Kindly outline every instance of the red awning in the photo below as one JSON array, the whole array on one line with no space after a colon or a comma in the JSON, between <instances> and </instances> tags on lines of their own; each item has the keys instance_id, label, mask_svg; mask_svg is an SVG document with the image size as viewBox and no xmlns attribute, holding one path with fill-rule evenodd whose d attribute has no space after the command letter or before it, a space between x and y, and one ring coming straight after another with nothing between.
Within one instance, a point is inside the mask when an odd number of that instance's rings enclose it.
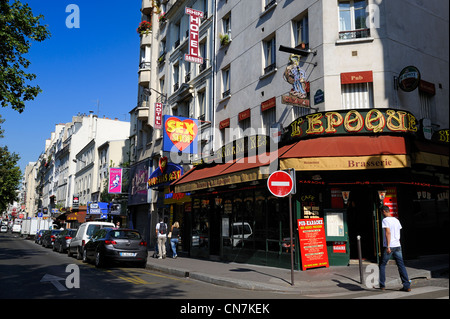
<instances>
[{"instance_id":1,"label":"red awning","mask_svg":"<svg viewBox=\"0 0 450 319\"><path fill-rule=\"evenodd\" d=\"M372 169L397 168L410 167L411 163L408 155L406 143L404 137L377 135L379 136L338 136L324 137L299 141L289 150L280 156L280 169L292 168L306 171Z\"/></svg>"}]
</instances>

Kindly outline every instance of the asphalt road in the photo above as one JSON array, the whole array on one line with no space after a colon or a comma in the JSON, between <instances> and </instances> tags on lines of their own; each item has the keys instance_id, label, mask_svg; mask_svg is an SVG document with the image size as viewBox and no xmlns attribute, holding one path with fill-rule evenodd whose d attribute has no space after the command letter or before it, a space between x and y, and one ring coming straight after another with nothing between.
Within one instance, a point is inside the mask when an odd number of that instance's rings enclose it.
<instances>
[{"instance_id":1,"label":"asphalt road","mask_svg":"<svg viewBox=\"0 0 450 319\"><path fill-rule=\"evenodd\" d=\"M196 304L201 304L205 300L215 300L217 307L224 308L227 302L269 305L272 309L288 307L296 303L292 299L402 299L448 299L448 277L416 282L412 294L398 294L395 290L382 294L372 291L349 292L344 290L340 293L304 295L263 291L253 291L223 287L188 279L168 275L151 270L122 265L98 269L91 265L35 244L33 240L27 240L11 233L0 233L0 299L4 301L10 299L45 300L53 300L70 299L91 301L101 299L113 299L130 300L139 299L152 300L161 305L168 305L162 300L179 300L170 309L180 314L184 308ZM262 306L250 309L264 311Z\"/></svg>"}]
</instances>

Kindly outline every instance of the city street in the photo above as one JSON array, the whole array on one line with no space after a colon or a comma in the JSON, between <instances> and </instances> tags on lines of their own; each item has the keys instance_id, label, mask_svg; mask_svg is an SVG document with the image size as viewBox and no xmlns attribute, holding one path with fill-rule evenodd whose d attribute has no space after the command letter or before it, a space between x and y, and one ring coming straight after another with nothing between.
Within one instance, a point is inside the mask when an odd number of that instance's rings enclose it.
<instances>
[{"instance_id":1,"label":"city street","mask_svg":"<svg viewBox=\"0 0 450 319\"><path fill-rule=\"evenodd\" d=\"M0 234L0 299L187 299L191 300L196 299L250 299L254 300L261 299L285 300L290 299L407 299L449 299L448 278L434 278L430 280L416 280L413 284L415 289L410 293L406 293L390 290L383 292L371 290L350 291L344 288L339 292L328 293L324 292L303 295L290 293L236 289L214 285L187 278L173 276L150 270L123 265L119 265L98 269L92 265L56 252L36 244L31 240L27 240L9 232Z\"/></svg>"}]
</instances>

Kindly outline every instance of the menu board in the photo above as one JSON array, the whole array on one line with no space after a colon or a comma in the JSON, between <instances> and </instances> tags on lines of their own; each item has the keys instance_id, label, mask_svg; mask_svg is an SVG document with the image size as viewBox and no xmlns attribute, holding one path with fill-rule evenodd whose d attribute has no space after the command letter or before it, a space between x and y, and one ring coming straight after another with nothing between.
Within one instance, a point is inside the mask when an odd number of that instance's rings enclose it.
<instances>
[{"instance_id":1,"label":"menu board","mask_svg":"<svg viewBox=\"0 0 450 319\"><path fill-rule=\"evenodd\" d=\"M309 268L324 267L329 267L324 224L323 218L315 218L313 219L298 219L297 223L298 227L301 257L302 261L302 270L305 270Z\"/></svg>"}]
</instances>

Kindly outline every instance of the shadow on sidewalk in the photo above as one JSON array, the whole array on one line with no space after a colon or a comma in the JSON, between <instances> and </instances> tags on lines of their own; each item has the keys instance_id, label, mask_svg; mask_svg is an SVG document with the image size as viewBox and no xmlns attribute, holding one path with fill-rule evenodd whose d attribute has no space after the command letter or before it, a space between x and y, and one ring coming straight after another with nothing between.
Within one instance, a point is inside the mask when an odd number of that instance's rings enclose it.
<instances>
[{"instance_id":1,"label":"shadow on sidewalk","mask_svg":"<svg viewBox=\"0 0 450 319\"><path fill-rule=\"evenodd\" d=\"M237 272L252 272L264 275L265 276L273 278L278 279L288 284L290 284L291 283L283 278L277 276L262 272L253 269L245 268L233 268L235 269L231 269L228 271Z\"/></svg>"}]
</instances>

